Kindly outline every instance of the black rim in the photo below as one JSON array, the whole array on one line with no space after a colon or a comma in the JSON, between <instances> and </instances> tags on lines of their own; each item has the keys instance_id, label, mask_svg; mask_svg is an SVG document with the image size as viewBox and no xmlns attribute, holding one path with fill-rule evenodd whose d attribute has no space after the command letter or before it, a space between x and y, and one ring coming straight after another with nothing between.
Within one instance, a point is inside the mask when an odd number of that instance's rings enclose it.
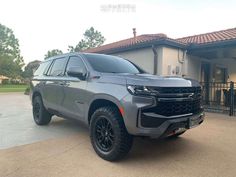
<instances>
[{"instance_id":1,"label":"black rim","mask_svg":"<svg viewBox=\"0 0 236 177\"><path fill-rule=\"evenodd\" d=\"M111 123L104 117L99 117L95 124L95 131L94 129L96 145L100 148L99 149L105 152L109 152L113 147L115 138L114 137L114 131L113 131Z\"/></svg>"},{"instance_id":2,"label":"black rim","mask_svg":"<svg viewBox=\"0 0 236 177\"><path fill-rule=\"evenodd\" d=\"M34 105L33 111L35 119L38 120L40 116L40 108L41 110L40 105L37 101Z\"/></svg>"}]
</instances>

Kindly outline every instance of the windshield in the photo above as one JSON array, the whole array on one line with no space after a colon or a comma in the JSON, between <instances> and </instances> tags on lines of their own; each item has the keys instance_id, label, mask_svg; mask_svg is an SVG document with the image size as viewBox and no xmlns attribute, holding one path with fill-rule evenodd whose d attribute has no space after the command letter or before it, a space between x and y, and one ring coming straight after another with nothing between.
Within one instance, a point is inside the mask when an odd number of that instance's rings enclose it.
<instances>
[{"instance_id":1,"label":"windshield","mask_svg":"<svg viewBox=\"0 0 236 177\"><path fill-rule=\"evenodd\" d=\"M95 71L106 73L128 73L135 74L144 73L144 71L129 61L119 57L107 55L89 54L85 54L87 60Z\"/></svg>"}]
</instances>

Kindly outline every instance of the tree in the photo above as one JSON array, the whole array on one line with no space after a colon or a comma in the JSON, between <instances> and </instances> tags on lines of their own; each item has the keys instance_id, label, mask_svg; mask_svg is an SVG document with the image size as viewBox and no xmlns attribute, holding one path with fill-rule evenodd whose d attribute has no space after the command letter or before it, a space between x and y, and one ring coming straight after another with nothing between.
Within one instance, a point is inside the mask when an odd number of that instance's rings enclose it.
<instances>
[{"instance_id":1,"label":"tree","mask_svg":"<svg viewBox=\"0 0 236 177\"><path fill-rule=\"evenodd\" d=\"M79 52L87 49L96 47L101 46L105 41L105 40L104 36L101 34L102 33L96 30L92 27L91 27L85 31L84 35L84 39L83 39L80 41L79 42L75 47L71 46L68 46L68 51L73 52Z\"/></svg>"},{"instance_id":2,"label":"tree","mask_svg":"<svg viewBox=\"0 0 236 177\"><path fill-rule=\"evenodd\" d=\"M15 63L13 57L5 55L0 55L0 75L2 75L13 78L17 78L17 77L21 76L22 72L20 64L19 66L16 62Z\"/></svg>"},{"instance_id":3,"label":"tree","mask_svg":"<svg viewBox=\"0 0 236 177\"><path fill-rule=\"evenodd\" d=\"M22 68L24 64L24 62L23 58L20 54L19 44L18 40L11 29L1 24L0 25L0 73L1 75L5 75L9 77L13 77L14 78L20 76L22 73L21 67Z\"/></svg>"},{"instance_id":4,"label":"tree","mask_svg":"<svg viewBox=\"0 0 236 177\"><path fill-rule=\"evenodd\" d=\"M39 66L41 61L35 60L33 61L28 63L24 70L23 75L24 78L31 78L32 77L34 72L38 67Z\"/></svg>"},{"instance_id":5,"label":"tree","mask_svg":"<svg viewBox=\"0 0 236 177\"><path fill-rule=\"evenodd\" d=\"M60 50L58 49L54 49L49 51L48 51L46 55L45 53L45 59L49 58L50 57L51 57L62 54L64 53Z\"/></svg>"}]
</instances>

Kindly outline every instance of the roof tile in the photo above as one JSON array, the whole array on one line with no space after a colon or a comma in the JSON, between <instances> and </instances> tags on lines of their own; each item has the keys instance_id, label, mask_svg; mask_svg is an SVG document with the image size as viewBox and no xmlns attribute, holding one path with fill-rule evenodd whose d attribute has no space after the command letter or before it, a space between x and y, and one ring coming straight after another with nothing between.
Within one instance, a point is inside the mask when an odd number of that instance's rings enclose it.
<instances>
[{"instance_id":1,"label":"roof tile","mask_svg":"<svg viewBox=\"0 0 236 177\"><path fill-rule=\"evenodd\" d=\"M236 28L232 28L232 29L223 30L209 33L202 34L190 36L176 39L177 41L182 42L189 44L192 43L199 44L212 43L212 42L228 40L236 39Z\"/></svg>"},{"instance_id":2,"label":"roof tile","mask_svg":"<svg viewBox=\"0 0 236 177\"><path fill-rule=\"evenodd\" d=\"M126 47L134 45L140 43L150 42L151 41L166 38L168 37L164 34L160 33L158 34L146 34L138 36L136 36L136 41L135 41L134 37L126 39L112 43L101 46L98 47L85 50L84 52L100 52L110 50L112 49Z\"/></svg>"},{"instance_id":3,"label":"roof tile","mask_svg":"<svg viewBox=\"0 0 236 177\"><path fill-rule=\"evenodd\" d=\"M169 38L164 34L161 33L157 34L146 34L137 36L135 41L134 37L108 44L98 47L85 50L84 52L92 52L90 53L97 52L106 52L115 49L123 48L127 47L134 46L137 44L143 43L147 43L153 41L157 41L162 39L166 39L170 41L186 45L191 44L203 44L216 42L220 41L231 40L236 40L236 28L231 28L233 29L229 29L218 31L202 34L196 35L180 38L175 39Z\"/></svg>"}]
</instances>

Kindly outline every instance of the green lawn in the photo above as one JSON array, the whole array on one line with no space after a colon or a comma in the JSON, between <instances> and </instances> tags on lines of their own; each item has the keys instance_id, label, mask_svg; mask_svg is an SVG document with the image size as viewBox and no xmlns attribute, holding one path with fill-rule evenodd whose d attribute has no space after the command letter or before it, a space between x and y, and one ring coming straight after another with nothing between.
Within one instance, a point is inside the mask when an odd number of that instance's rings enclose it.
<instances>
[{"instance_id":1,"label":"green lawn","mask_svg":"<svg viewBox=\"0 0 236 177\"><path fill-rule=\"evenodd\" d=\"M0 85L0 92L24 92L27 87L29 86L27 85Z\"/></svg>"}]
</instances>

